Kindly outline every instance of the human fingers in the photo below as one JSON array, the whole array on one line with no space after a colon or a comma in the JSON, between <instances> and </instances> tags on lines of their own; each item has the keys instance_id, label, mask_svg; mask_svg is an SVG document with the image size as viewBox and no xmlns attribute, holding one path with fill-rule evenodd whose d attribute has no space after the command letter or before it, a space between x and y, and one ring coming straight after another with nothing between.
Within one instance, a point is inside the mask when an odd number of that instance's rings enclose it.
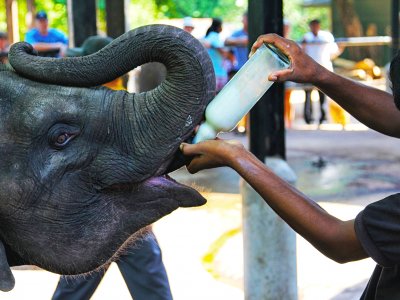
<instances>
[{"instance_id":1,"label":"human fingers","mask_svg":"<svg viewBox=\"0 0 400 300\"><path fill-rule=\"evenodd\" d=\"M293 73L293 69L291 68L287 69L281 70L271 73L268 77L268 80L276 82L280 82L288 80L292 79L291 78Z\"/></svg>"},{"instance_id":2,"label":"human fingers","mask_svg":"<svg viewBox=\"0 0 400 300\"><path fill-rule=\"evenodd\" d=\"M181 152L185 155L189 156L193 156L201 154L202 143L195 144L181 143L180 148Z\"/></svg>"},{"instance_id":3,"label":"human fingers","mask_svg":"<svg viewBox=\"0 0 400 300\"><path fill-rule=\"evenodd\" d=\"M293 44L296 44L292 41L284 38L276 34L266 34L258 37L256 41L252 46L251 51L249 56L253 55L258 48L262 46L261 45L265 43L274 45L276 47L280 50L290 58L290 51L289 51Z\"/></svg>"},{"instance_id":4,"label":"human fingers","mask_svg":"<svg viewBox=\"0 0 400 300\"><path fill-rule=\"evenodd\" d=\"M189 173L194 174L201 170L208 169L212 167L212 165L206 155L199 155L197 156L196 156L191 160L189 164L186 165L186 167L189 172Z\"/></svg>"}]
</instances>

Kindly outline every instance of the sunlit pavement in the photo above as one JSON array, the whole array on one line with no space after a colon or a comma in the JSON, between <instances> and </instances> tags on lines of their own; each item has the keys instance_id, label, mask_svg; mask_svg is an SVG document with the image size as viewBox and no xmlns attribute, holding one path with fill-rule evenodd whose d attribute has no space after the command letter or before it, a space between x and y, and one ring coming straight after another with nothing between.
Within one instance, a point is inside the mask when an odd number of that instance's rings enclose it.
<instances>
[{"instance_id":1,"label":"sunlit pavement","mask_svg":"<svg viewBox=\"0 0 400 300\"><path fill-rule=\"evenodd\" d=\"M205 207L194 209L181 209L157 222L154 229L163 251L164 262L167 269L174 298L178 300L195 299L224 299L235 300L244 299L242 282L243 274L243 260L241 228L241 201L239 195L231 194L208 194L209 203ZM358 299L374 266L370 259L344 265L340 265L326 258L301 238L297 238L298 283L299 299ZM12 292L1 295L1 299L50 299L58 279L58 275L43 271L20 271L13 271L16 278L16 287ZM131 299L128 291L117 267L113 264L108 271L92 299ZM331 203L320 203L326 209L338 217L346 219L354 217L362 206ZM240 230L221 241L221 237L236 229ZM212 258L208 260L204 259L211 254Z\"/></svg>"},{"instance_id":2,"label":"sunlit pavement","mask_svg":"<svg viewBox=\"0 0 400 300\"><path fill-rule=\"evenodd\" d=\"M197 299L244 299L242 279L243 275L243 261L241 221L241 200L238 174L226 168L209 170L193 175L188 174L183 168L172 175L179 181L199 187L209 202L201 208L180 209L165 217L155 224L154 229L161 246L174 298L178 300ZM350 127L332 129L335 125L326 125L331 129L307 126L298 119L293 130L287 131L287 160L298 176L297 187L304 193L320 203L322 207L343 220L354 218L365 205L400 190L398 176L400 152L400 141L376 133L353 121ZM298 285L299 299L333 299L338 300L359 299L375 264L369 259L341 265L327 259L299 236L297 242ZM58 275L38 270L13 270L17 285L12 292L0 294L0 299L50 299L58 279ZM92 299L132 299L116 266L112 264ZM225 137L238 139L247 144L246 137L229 134Z\"/></svg>"}]
</instances>

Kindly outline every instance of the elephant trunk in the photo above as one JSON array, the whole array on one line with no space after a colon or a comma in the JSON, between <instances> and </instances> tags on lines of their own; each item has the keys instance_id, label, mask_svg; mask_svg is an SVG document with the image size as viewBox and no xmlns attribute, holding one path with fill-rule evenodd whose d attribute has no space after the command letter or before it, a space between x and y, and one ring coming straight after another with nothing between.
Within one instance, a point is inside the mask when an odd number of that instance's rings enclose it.
<instances>
[{"instance_id":1,"label":"elephant trunk","mask_svg":"<svg viewBox=\"0 0 400 300\"><path fill-rule=\"evenodd\" d=\"M181 142L189 137L195 127L201 120L205 107L215 94L215 78L212 64L208 55L201 43L188 33L178 28L165 25L149 25L127 32L96 53L84 57L56 58L37 57L33 53L32 47L26 43L18 43L12 46L9 56L9 60L16 72L32 80L61 85L87 87L100 85L108 82L143 64L150 62L159 62L165 65L167 70L167 77L159 86L152 90L141 94L127 95L122 92L116 92L114 104L125 117L122 124L127 120L130 124L128 129L130 134L134 134L134 142L132 155L136 157L146 157L146 165L151 165L151 161L157 161L170 159ZM157 156L152 156L151 151L157 152ZM141 170L147 172L148 167Z\"/></svg>"}]
</instances>

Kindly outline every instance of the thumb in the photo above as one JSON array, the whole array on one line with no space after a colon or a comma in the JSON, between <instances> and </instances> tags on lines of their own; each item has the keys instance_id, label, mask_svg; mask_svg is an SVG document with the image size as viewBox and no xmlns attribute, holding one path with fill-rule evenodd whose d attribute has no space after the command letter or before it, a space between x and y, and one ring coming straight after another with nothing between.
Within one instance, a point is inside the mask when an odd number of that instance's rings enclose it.
<instances>
[{"instance_id":1,"label":"thumb","mask_svg":"<svg viewBox=\"0 0 400 300\"><path fill-rule=\"evenodd\" d=\"M285 81L290 79L293 73L293 69L289 68L291 69L286 69L274 72L269 75L268 78L270 81L279 82Z\"/></svg>"},{"instance_id":2,"label":"thumb","mask_svg":"<svg viewBox=\"0 0 400 300\"><path fill-rule=\"evenodd\" d=\"M181 143L179 149L180 147L181 152L185 155L190 156L196 155L197 153L193 151L193 145L186 143Z\"/></svg>"}]
</instances>

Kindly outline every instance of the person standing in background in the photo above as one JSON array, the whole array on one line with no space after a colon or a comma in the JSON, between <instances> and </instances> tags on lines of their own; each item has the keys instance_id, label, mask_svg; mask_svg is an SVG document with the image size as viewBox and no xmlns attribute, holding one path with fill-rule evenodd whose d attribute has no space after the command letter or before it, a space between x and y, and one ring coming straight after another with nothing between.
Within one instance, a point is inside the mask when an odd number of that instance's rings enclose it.
<instances>
[{"instance_id":1,"label":"person standing in background","mask_svg":"<svg viewBox=\"0 0 400 300\"><path fill-rule=\"evenodd\" d=\"M193 31L195 26L194 25L192 18L188 16L183 19L183 30L189 33L193 33L191 32Z\"/></svg>"},{"instance_id":2,"label":"person standing in background","mask_svg":"<svg viewBox=\"0 0 400 300\"><path fill-rule=\"evenodd\" d=\"M230 47L232 53L232 57L231 61L233 62L229 71L228 72L228 81L232 78L247 61L249 52L248 49L248 15L246 11L242 16L242 28L233 32L232 35L225 40L225 46ZM240 121L234 131L235 133L239 133L243 134L246 130L248 115L245 115Z\"/></svg>"},{"instance_id":3,"label":"person standing in background","mask_svg":"<svg viewBox=\"0 0 400 300\"><path fill-rule=\"evenodd\" d=\"M224 44L220 37L220 33L222 30L222 20L218 18L213 18L211 26L209 27L203 40L201 41L207 49L209 55L213 65L216 78L216 92L218 93L224 86L228 80L228 75L227 71L225 67L225 59L228 53L224 47Z\"/></svg>"},{"instance_id":4,"label":"person standing in background","mask_svg":"<svg viewBox=\"0 0 400 300\"><path fill-rule=\"evenodd\" d=\"M296 84L293 82L288 81L284 83L285 88L284 97L284 120L286 128L291 128L292 124L292 120L294 119L294 111L291 106L290 99L291 94L293 89ZM283 37L288 38L290 37L291 25L291 24L287 19L283 19Z\"/></svg>"},{"instance_id":5,"label":"person standing in background","mask_svg":"<svg viewBox=\"0 0 400 300\"><path fill-rule=\"evenodd\" d=\"M8 56L9 45L7 33L3 32L0 32L0 63L6 63L8 59L7 60Z\"/></svg>"},{"instance_id":6,"label":"person standing in background","mask_svg":"<svg viewBox=\"0 0 400 300\"><path fill-rule=\"evenodd\" d=\"M44 56L51 56L60 57L64 56L65 51L68 45L68 40L64 33L58 30L53 28L49 28L47 13L43 11L39 11L35 16L35 27L27 32L25 36L25 41L31 44L34 49L38 51L39 55Z\"/></svg>"},{"instance_id":7,"label":"person standing in background","mask_svg":"<svg viewBox=\"0 0 400 300\"><path fill-rule=\"evenodd\" d=\"M341 51L334 41L334 37L330 32L321 30L320 20L314 18L309 24L310 31L305 34L302 41L302 45L305 52L318 63L327 69L333 71L332 59L340 55ZM307 88L305 91L304 118L305 122L308 124L314 122L311 99L311 93L313 89ZM319 124L321 124L327 120L326 116L325 99L325 94L318 89L320 106L320 113Z\"/></svg>"},{"instance_id":8,"label":"person standing in background","mask_svg":"<svg viewBox=\"0 0 400 300\"><path fill-rule=\"evenodd\" d=\"M242 17L242 21L243 27L239 30L235 31L232 35L225 40L225 45L231 47L233 51L235 57L236 63L233 68L228 75L231 79L236 73L246 62L248 58L248 15L246 11Z\"/></svg>"}]
</instances>

